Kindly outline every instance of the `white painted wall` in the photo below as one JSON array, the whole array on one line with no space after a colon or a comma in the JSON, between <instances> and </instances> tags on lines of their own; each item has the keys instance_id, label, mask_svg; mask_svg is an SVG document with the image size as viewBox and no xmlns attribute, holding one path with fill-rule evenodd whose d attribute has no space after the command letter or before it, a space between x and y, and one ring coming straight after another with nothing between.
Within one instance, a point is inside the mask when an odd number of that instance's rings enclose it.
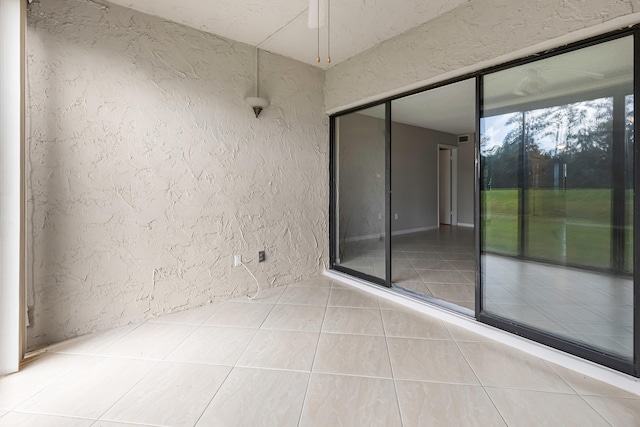
<instances>
[{"instance_id":1,"label":"white painted wall","mask_svg":"<svg viewBox=\"0 0 640 427\"><path fill-rule=\"evenodd\" d=\"M385 127L383 119L353 113L338 118L339 138L339 185L340 241L359 240L375 237L385 233L384 189L385 185ZM400 234L417 230L438 228L438 144L457 145L457 136L450 134L399 123L392 122L392 207L393 211L392 234Z\"/></svg>"},{"instance_id":2,"label":"white painted wall","mask_svg":"<svg viewBox=\"0 0 640 427\"><path fill-rule=\"evenodd\" d=\"M325 103L327 111L331 112L358 105L406 90L437 82L551 48L640 22L640 0L473 0L435 19L374 47L328 70L326 74L325 91Z\"/></svg>"},{"instance_id":3,"label":"white painted wall","mask_svg":"<svg viewBox=\"0 0 640 427\"><path fill-rule=\"evenodd\" d=\"M392 219L392 233L402 233L407 231L438 227L438 144L457 145L457 139L455 135L409 125L393 122L392 128L392 207L394 214L398 212L398 219Z\"/></svg>"},{"instance_id":4,"label":"white painted wall","mask_svg":"<svg viewBox=\"0 0 640 427\"><path fill-rule=\"evenodd\" d=\"M254 48L116 6L103 7L83 0L48 0L31 4L28 19L29 210L29 302L32 323L28 336L30 348L171 311L193 307L237 293L245 293L255 286L245 269L231 267L233 254L240 254L265 288L289 283L321 272L328 265L328 119L323 112L323 72L292 60L261 52L260 87L263 95L271 99L270 105L257 120L243 98L253 93ZM267 261L257 265L257 251L266 249Z\"/></svg>"},{"instance_id":5,"label":"white painted wall","mask_svg":"<svg viewBox=\"0 0 640 427\"><path fill-rule=\"evenodd\" d=\"M458 181L458 223L469 225L473 225L475 220L474 209L475 185L475 151L474 147L475 133L471 134L467 143L458 144Z\"/></svg>"}]
</instances>

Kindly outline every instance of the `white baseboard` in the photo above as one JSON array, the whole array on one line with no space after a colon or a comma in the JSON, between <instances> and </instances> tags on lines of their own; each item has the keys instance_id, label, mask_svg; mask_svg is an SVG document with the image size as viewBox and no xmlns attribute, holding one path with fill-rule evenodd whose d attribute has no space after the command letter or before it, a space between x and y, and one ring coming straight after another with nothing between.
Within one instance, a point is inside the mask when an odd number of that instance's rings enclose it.
<instances>
[{"instance_id":1,"label":"white baseboard","mask_svg":"<svg viewBox=\"0 0 640 427\"><path fill-rule=\"evenodd\" d=\"M464 223L458 222L457 225L463 227L468 227L472 228L476 226L475 225L471 223Z\"/></svg>"},{"instance_id":2,"label":"white baseboard","mask_svg":"<svg viewBox=\"0 0 640 427\"><path fill-rule=\"evenodd\" d=\"M324 275L366 292L413 309L427 315L455 325L522 351L539 358L622 389L640 396L640 379L625 374L595 363L501 330L479 322L472 317L467 316L398 293L390 289L381 287L339 272L331 270L325 270Z\"/></svg>"}]
</instances>

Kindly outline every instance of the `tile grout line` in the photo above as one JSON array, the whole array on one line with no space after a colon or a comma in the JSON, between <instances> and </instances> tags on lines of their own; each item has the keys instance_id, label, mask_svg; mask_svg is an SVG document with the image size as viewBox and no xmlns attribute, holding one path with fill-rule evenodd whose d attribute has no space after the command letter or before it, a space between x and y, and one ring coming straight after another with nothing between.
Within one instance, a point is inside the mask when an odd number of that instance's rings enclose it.
<instances>
[{"instance_id":1,"label":"tile grout line","mask_svg":"<svg viewBox=\"0 0 640 427\"><path fill-rule=\"evenodd\" d=\"M161 359L157 361L156 365L152 367L149 371L126 392L119 398L96 419L97 422L133 390L136 386L150 375L152 371L165 362L172 363L183 363L181 362L174 362L165 360L190 337L203 326L205 322L211 318L216 313L214 312L206 319L198 325L190 324L184 326L197 326L189 333ZM183 326L183 324L171 323L163 323L149 322L148 320L143 323L155 323L159 325L178 325ZM113 356L112 358L126 359L143 360L155 360L153 359L138 359L134 358ZM233 368L227 374L227 375L214 395L215 396ZM198 419L198 421L208 406L208 403L207 405ZM228 301L223 302L227 303Z\"/></svg>"},{"instance_id":2,"label":"tile grout line","mask_svg":"<svg viewBox=\"0 0 640 427\"><path fill-rule=\"evenodd\" d=\"M582 394L577 391L575 387L574 387L563 377L553 369L550 362L546 361L543 361L551 371L555 373L570 389L574 391L575 395L576 395L589 407L593 410L610 426L613 426L606 417L602 414L586 400Z\"/></svg>"},{"instance_id":3,"label":"tile grout line","mask_svg":"<svg viewBox=\"0 0 640 427\"><path fill-rule=\"evenodd\" d=\"M317 356L320 340L322 336L322 331L326 317L328 305L333 289L334 280L332 280L330 285L328 298L327 299L327 303L323 314L323 318L320 326L320 330L318 334L318 339L316 345L307 383L303 397L303 401L302 405L298 419L297 426L299 426L302 420L302 416L307 402L307 396L309 391L311 380L313 373L315 362Z\"/></svg>"},{"instance_id":4,"label":"tile grout line","mask_svg":"<svg viewBox=\"0 0 640 427\"><path fill-rule=\"evenodd\" d=\"M193 427L197 426L197 425L202 417L209 407L214 399L222 388L233 371L234 371L235 367L234 365L229 371L222 382L220 384L216 391L214 393L209 401L202 411L202 412L196 420L193 426Z\"/></svg>"},{"instance_id":5,"label":"tile grout line","mask_svg":"<svg viewBox=\"0 0 640 427\"><path fill-rule=\"evenodd\" d=\"M387 333L386 328L386 324L384 318L382 314L382 309L380 303L380 298L378 298L378 302L381 319L383 327L385 346L387 350L387 354L389 362L390 369L396 397L396 402L400 419L401 425L404 426L404 422L401 407L399 400L399 394L398 392L396 378L393 366L391 362L391 358L389 349Z\"/></svg>"},{"instance_id":6,"label":"tile grout line","mask_svg":"<svg viewBox=\"0 0 640 427\"><path fill-rule=\"evenodd\" d=\"M96 418L96 422L101 420L101 418L105 415L116 405L125 397L141 382L150 375L152 371L158 367L164 360L156 360L156 364L144 375L135 383L124 393L111 405L100 415ZM103 421L108 421L107 419Z\"/></svg>"},{"instance_id":7,"label":"tile grout line","mask_svg":"<svg viewBox=\"0 0 640 427\"><path fill-rule=\"evenodd\" d=\"M473 367L459 345L458 341L452 335L447 327L447 330L451 336L456 346L470 368L474 374L480 386L485 394L490 400L494 408L500 416L503 421L507 426L509 425L503 414L500 410L495 402L489 393ZM446 323L444 322L446 328Z\"/></svg>"},{"instance_id":8,"label":"tile grout line","mask_svg":"<svg viewBox=\"0 0 640 427\"><path fill-rule=\"evenodd\" d=\"M288 286L287 284L276 300L272 305L272 307L267 314L260 325L256 330L243 352L234 363L234 365L230 367L229 371L209 401L204 407L203 411L196 420L194 424L194 427L198 424L202 417L226 382L231 374L237 368L238 368L237 364L246 350L254 339L258 332L261 328L264 323L275 307L275 306L281 297ZM200 326L206 326L205 324L206 320ZM215 366L228 366L226 365L212 365ZM214 313L209 317L211 317L216 313ZM260 302L255 304L261 304ZM243 329L249 329L248 327Z\"/></svg>"}]
</instances>

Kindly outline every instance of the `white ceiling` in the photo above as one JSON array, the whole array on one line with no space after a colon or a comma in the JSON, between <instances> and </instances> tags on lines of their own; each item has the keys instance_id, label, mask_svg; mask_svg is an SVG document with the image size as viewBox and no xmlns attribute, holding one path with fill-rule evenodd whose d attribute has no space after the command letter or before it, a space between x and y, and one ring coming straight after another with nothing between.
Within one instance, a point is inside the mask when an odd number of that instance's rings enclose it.
<instances>
[{"instance_id":1,"label":"white ceiling","mask_svg":"<svg viewBox=\"0 0 640 427\"><path fill-rule=\"evenodd\" d=\"M327 63L327 37L326 27L321 29L320 48L321 63L317 64L317 31L307 27L308 0L217 0L213 1L183 0L110 0L111 2L224 37L251 45L326 69L384 41L426 22L469 1L459 0L331 0L330 6L331 26L331 64Z\"/></svg>"},{"instance_id":2,"label":"white ceiling","mask_svg":"<svg viewBox=\"0 0 640 427\"><path fill-rule=\"evenodd\" d=\"M483 109L489 115L540 108L550 101L554 105L576 102L583 95L587 100L600 93L610 95L614 86L632 93L633 75L633 37L623 38L489 74L483 79ZM392 121L459 135L475 132L475 79L470 79L392 101ZM373 117L384 118L384 106L378 106L358 112Z\"/></svg>"},{"instance_id":3,"label":"white ceiling","mask_svg":"<svg viewBox=\"0 0 640 427\"><path fill-rule=\"evenodd\" d=\"M475 79L470 79L392 101L391 108L392 121L396 122L458 135L468 134L475 132ZM384 119L385 111L383 106L378 106L358 112L368 116Z\"/></svg>"}]
</instances>

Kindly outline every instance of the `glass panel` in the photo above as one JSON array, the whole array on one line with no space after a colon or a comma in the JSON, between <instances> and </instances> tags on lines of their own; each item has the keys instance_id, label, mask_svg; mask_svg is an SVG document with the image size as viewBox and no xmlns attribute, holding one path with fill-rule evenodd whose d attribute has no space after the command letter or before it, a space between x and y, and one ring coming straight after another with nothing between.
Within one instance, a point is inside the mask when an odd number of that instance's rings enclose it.
<instances>
[{"instance_id":1,"label":"glass panel","mask_svg":"<svg viewBox=\"0 0 640 427\"><path fill-rule=\"evenodd\" d=\"M626 37L486 75L483 82L481 126L481 263L484 311L507 320L629 359L633 357L633 125L633 37Z\"/></svg>"},{"instance_id":2,"label":"glass panel","mask_svg":"<svg viewBox=\"0 0 640 427\"><path fill-rule=\"evenodd\" d=\"M626 95L625 106L626 113L625 128L625 227L624 272L633 272L633 207L634 185L633 181L634 177L633 171L634 147L634 95Z\"/></svg>"},{"instance_id":3,"label":"glass panel","mask_svg":"<svg viewBox=\"0 0 640 427\"><path fill-rule=\"evenodd\" d=\"M515 255L519 252L518 222L519 207L518 166L522 141L522 114L507 113L481 119L481 137L480 152L482 161L481 196L481 230L484 236L485 249L492 252Z\"/></svg>"},{"instance_id":4,"label":"glass panel","mask_svg":"<svg viewBox=\"0 0 640 427\"><path fill-rule=\"evenodd\" d=\"M611 267L612 153L611 147L612 131L613 97L603 98L544 108L526 112L524 119L525 124L526 192L526 256L573 265L583 265L607 269Z\"/></svg>"},{"instance_id":5,"label":"glass panel","mask_svg":"<svg viewBox=\"0 0 640 427\"><path fill-rule=\"evenodd\" d=\"M385 106L381 105L335 118L335 122L336 208L338 219L336 226L336 264L365 274L386 279L385 260L385 148L386 142L385 119Z\"/></svg>"},{"instance_id":6,"label":"glass panel","mask_svg":"<svg viewBox=\"0 0 640 427\"><path fill-rule=\"evenodd\" d=\"M475 97L475 79L470 79L392 101L391 147L392 169L392 280L395 288L425 297L431 296L471 310L475 309L475 235L474 228L475 152L474 148L476 116Z\"/></svg>"}]
</instances>

